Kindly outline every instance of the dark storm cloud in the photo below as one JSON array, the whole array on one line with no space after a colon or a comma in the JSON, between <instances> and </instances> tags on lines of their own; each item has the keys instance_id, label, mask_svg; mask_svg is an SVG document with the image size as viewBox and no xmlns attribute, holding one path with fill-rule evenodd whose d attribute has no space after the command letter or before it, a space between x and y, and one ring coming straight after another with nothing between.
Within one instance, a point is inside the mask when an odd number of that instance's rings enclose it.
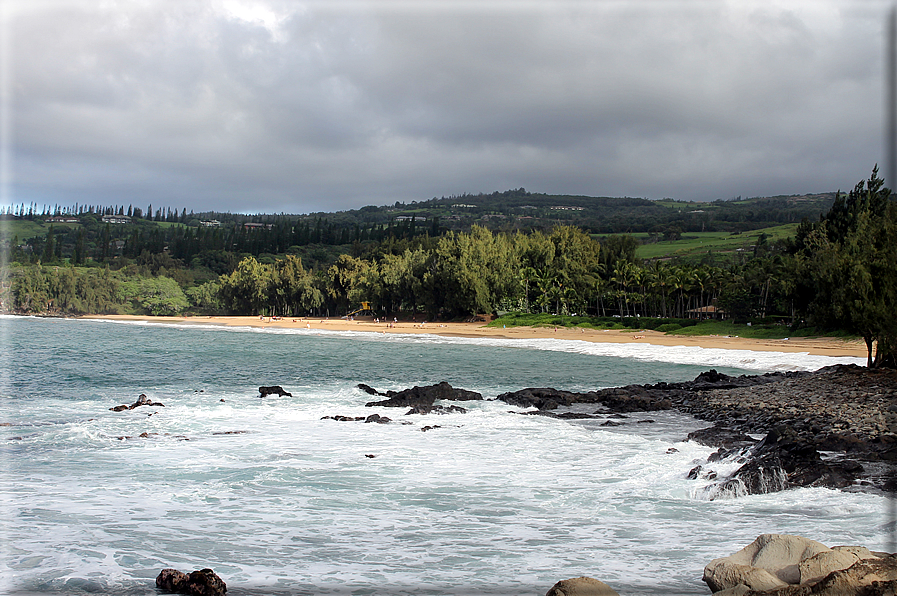
<instances>
[{"instance_id":1,"label":"dark storm cloud","mask_svg":"<svg viewBox=\"0 0 897 596\"><path fill-rule=\"evenodd\" d=\"M10 54L6 104L12 131L12 177L7 186L11 202L167 205L203 210L308 212L520 187L550 193L707 199L832 190L851 187L881 161L883 3L631 2L512 2L460 3L219 1L164 0L149 2L13 2L7 9Z\"/></svg>"}]
</instances>

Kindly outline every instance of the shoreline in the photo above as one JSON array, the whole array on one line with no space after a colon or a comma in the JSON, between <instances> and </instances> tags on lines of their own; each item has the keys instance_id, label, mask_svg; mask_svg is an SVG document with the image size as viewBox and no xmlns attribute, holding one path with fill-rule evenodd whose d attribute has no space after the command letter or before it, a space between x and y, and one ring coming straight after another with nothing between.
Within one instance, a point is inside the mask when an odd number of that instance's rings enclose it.
<instances>
[{"instance_id":1,"label":"shoreline","mask_svg":"<svg viewBox=\"0 0 897 596\"><path fill-rule=\"evenodd\" d=\"M753 339L730 336L676 336L650 330L627 331L568 328L536 328L532 327L490 328L481 322L469 323L419 323L400 321L390 327L384 322L377 323L366 320L347 321L343 319L295 318L272 319L247 316L219 316L185 317L127 315L85 315L76 318L148 323L209 325L225 327L239 327L319 330L398 334L427 334L450 337L508 339L551 339L576 340L598 343L641 344L670 347L692 347L769 352L802 353L818 356L867 358L866 347L861 340L845 340L834 338Z\"/></svg>"}]
</instances>

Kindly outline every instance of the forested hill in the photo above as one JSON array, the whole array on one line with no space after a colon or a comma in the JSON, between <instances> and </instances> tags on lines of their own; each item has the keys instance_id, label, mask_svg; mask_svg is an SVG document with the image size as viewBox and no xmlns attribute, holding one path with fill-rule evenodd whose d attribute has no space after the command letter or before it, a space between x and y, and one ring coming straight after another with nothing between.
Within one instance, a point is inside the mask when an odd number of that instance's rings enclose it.
<instances>
[{"instance_id":1,"label":"forested hill","mask_svg":"<svg viewBox=\"0 0 897 596\"><path fill-rule=\"evenodd\" d=\"M656 201L639 198L594 197L530 193L522 189L501 192L434 199L409 205L397 204L391 208L404 214L438 218L447 225L457 222L462 224L487 222L489 227L496 229L525 229L529 227L546 228L557 224L574 225L592 233L601 234L648 232L664 232L671 226L685 232L708 231L744 231L816 218L831 207L836 193L725 200L710 202L694 202L667 200Z\"/></svg>"},{"instance_id":2,"label":"forested hill","mask_svg":"<svg viewBox=\"0 0 897 596\"><path fill-rule=\"evenodd\" d=\"M829 193L695 202L624 197L599 197L530 193L523 188L487 194L468 194L380 206L366 206L359 209L332 213L322 212L295 216L280 214L237 215L213 212L195 214L195 219L240 223L251 221L275 223L286 218L336 229L369 229L409 223L413 217L416 231L436 235L447 230L467 231L475 224L494 230L550 229L556 225L572 225L594 234L651 233L712 231L741 232L810 219L814 220L831 207L836 193Z\"/></svg>"},{"instance_id":3,"label":"forested hill","mask_svg":"<svg viewBox=\"0 0 897 596\"><path fill-rule=\"evenodd\" d=\"M487 194L468 194L329 213L295 214L238 214L218 212L188 213L186 209L149 207L145 210L132 205L55 207L38 210L34 206L18 205L0 212L0 245L16 260L49 262L69 258L74 265L93 260L101 262L118 257L134 258L145 252L169 254L188 263L201 254L207 260L221 260L222 251L233 254L225 262L203 263L220 274L233 268L237 254L281 254L291 250L312 267L329 266L339 254L391 239L408 239L424 235L435 238L449 231L468 232L475 225L494 231L550 230L559 225L574 226L594 235L642 233L654 238L675 239L686 233L703 232L737 233L806 220L815 221L833 205L835 193L695 202L541 194L519 189Z\"/></svg>"},{"instance_id":4,"label":"forested hill","mask_svg":"<svg viewBox=\"0 0 897 596\"><path fill-rule=\"evenodd\" d=\"M179 312L326 316L347 313L360 304L379 314L426 312L429 319L461 317L502 311L662 317L709 314L743 320L799 323L806 321L863 335L871 354L875 340L889 359L897 346L897 320L893 317L897 208L876 169L847 195L825 194L696 202L535 194L519 189L500 193L455 196L333 213L299 215L271 214L187 213L186 209L84 206L39 211L22 205L1 211L0 244L7 262L0 269L0 311L26 313ZM637 252L650 245L665 249L648 255ZM689 245L676 251L662 245L680 242Z\"/></svg>"}]
</instances>

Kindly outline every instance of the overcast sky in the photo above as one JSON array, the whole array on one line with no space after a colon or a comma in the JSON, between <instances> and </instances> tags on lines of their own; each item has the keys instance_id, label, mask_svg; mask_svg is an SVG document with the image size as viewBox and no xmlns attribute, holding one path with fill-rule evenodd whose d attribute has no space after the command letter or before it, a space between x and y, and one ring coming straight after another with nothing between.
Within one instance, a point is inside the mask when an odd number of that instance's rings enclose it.
<instances>
[{"instance_id":1,"label":"overcast sky","mask_svg":"<svg viewBox=\"0 0 897 596\"><path fill-rule=\"evenodd\" d=\"M226 211L308 213L524 187L531 192L701 200L850 189L878 163L883 164L883 63L885 19L891 3L853 0L667 2L663 1L436 1L136 0L5 0L2 45L2 203L130 205Z\"/></svg>"}]
</instances>

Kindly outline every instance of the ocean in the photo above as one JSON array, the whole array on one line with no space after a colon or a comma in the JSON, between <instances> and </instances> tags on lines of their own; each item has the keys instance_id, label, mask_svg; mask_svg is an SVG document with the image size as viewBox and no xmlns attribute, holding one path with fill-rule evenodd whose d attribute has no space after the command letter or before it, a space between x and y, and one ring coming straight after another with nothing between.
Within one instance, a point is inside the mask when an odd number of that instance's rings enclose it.
<instances>
[{"instance_id":1,"label":"ocean","mask_svg":"<svg viewBox=\"0 0 897 596\"><path fill-rule=\"evenodd\" d=\"M154 580L162 568L212 569L228 584L228 594L441 595L541 595L560 579L586 575L604 581L622 594L709 594L701 579L703 566L738 550L763 533L798 534L830 545L855 544L884 551L888 540L883 496L859 492L810 489L711 501L703 497L703 481L686 479L687 472L714 450L684 441L686 434L708 424L676 412L633 413L617 427L601 427L602 420L566 420L521 415L522 410L492 399L502 392L537 386L579 391L637 383L690 380L710 367L729 374L817 368L854 359L790 354L542 340L508 340L130 323L0 316L0 519L0 593L157 595ZM405 409L364 407L373 398L355 387L362 382L383 391L442 382L483 393L485 401L459 403L468 413L405 416ZM389 425L334 421L323 416L365 416L374 413L393 419ZM114 412L109 408L135 402L140 394L165 405ZM293 397L258 397L261 385L282 385Z\"/></svg>"}]
</instances>

